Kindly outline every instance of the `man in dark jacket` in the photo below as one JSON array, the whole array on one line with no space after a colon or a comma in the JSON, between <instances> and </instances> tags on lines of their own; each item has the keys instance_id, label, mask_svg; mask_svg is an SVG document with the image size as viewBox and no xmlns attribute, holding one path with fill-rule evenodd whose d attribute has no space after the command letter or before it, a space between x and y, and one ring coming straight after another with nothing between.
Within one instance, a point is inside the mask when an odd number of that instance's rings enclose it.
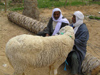
<instances>
[{"instance_id":1,"label":"man in dark jacket","mask_svg":"<svg viewBox=\"0 0 100 75\"><path fill-rule=\"evenodd\" d=\"M53 36L57 34L61 28L67 25L69 25L69 21L65 18L63 16L60 9L58 8L54 8L56 9L53 9L52 13L52 17L51 17L47 26L44 30L44 31L38 33L37 35L42 36Z\"/></svg>"},{"instance_id":2,"label":"man in dark jacket","mask_svg":"<svg viewBox=\"0 0 100 75\"><path fill-rule=\"evenodd\" d=\"M89 38L89 34L88 30L86 26L83 22L84 16L82 12L78 11L76 11L73 15L72 20L73 24L70 26L73 26L75 35L74 45L72 50L69 54L67 58L67 61L69 65L71 68L71 73L74 75L78 75L81 71L81 65L83 60L84 60L86 53L86 48L87 42Z\"/></svg>"}]
</instances>

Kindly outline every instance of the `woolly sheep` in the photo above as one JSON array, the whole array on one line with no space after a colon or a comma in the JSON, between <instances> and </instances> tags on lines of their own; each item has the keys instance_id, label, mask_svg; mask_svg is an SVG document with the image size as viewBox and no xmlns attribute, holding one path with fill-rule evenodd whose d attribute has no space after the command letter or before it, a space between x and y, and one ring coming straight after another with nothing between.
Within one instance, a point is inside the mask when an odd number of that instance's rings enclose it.
<instances>
[{"instance_id":1,"label":"woolly sheep","mask_svg":"<svg viewBox=\"0 0 100 75\"><path fill-rule=\"evenodd\" d=\"M73 28L69 26L67 26L63 27L60 31L60 34L62 34L62 30L64 34L62 35L46 37L38 36L29 35L25 34L17 36L9 40L7 44L6 45L6 55L10 63L14 69L15 71L14 70L14 75L20 75L24 74L25 70L26 70L30 67L36 68L49 66L50 68L50 75L52 74L55 75L57 74L57 70L60 65L64 62L69 52L71 51L74 44L74 32Z\"/></svg>"}]
</instances>

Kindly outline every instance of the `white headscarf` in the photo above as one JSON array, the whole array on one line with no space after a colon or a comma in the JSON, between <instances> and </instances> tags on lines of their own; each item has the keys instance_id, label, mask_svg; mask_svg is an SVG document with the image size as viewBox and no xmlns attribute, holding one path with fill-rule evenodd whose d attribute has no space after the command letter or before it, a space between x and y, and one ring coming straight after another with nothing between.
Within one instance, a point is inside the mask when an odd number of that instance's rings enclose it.
<instances>
[{"instance_id":1,"label":"white headscarf","mask_svg":"<svg viewBox=\"0 0 100 75\"><path fill-rule=\"evenodd\" d=\"M76 33L80 25L84 23L83 22L84 17L83 13L79 11L75 11L73 15L77 16L76 17L76 23L73 23L73 25L75 28L74 29L74 33Z\"/></svg>"},{"instance_id":2,"label":"white headscarf","mask_svg":"<svg viewBox=\"0 0 100 75\"><path fill-rule=\"evenodd\" d=\"M58 8L54 8L52 12L52 17L53 21L57 22L57 24L54 31L52 35L54 35L58 33L60 29L61 25L62 22L70 24L69 23L69 22L66 18L62 19L63 16L60 9ZM59 11L60 13L60 15L58 19L56 20L54 17L54 13L55 11Z\"/></svg>"}]
</instances>

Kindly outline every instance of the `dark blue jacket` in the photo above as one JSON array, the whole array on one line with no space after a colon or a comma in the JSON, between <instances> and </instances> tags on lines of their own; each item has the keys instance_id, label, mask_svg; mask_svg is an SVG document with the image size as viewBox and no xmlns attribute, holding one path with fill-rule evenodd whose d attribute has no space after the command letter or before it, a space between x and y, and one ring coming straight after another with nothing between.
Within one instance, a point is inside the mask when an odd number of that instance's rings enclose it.
<instances>
[{"instance_id":1,"label":"dark blue jacket","mask_svg":"<svg viewBox=\"0 0 100 75\"><path fill-rule=\"evenodd\" d=\"M74 41L75 45L73 47L73 51L70 52L68 56L71 54L73 53L71 52L75 52L77 54L78 58L79 62L78 60L79 64L79 73L80 73L82 61L84 60L86 53L87 49L86 51L87 42L89 38L89 32L85 24L83 22L82 26L81 24L77 31L75 35L75 40ZM67 59L67 61L68 61L68 60Z\"/></svg>"}]
</instances>

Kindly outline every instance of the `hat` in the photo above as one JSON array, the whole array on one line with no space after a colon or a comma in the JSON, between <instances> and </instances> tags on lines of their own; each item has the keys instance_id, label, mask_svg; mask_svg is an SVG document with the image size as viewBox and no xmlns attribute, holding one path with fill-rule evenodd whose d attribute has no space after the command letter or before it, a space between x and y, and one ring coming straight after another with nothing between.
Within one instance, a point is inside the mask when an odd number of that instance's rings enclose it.
<instances>
[{"instance_id":1,"label":"hat","mask_svg":"<svg viewBox=\"0 0 100 75\"><path fill-rule=\"evenodd\" d=\"M77 18L83 20L84 18L84 17L83 13L79 11L75 11L74 14Z\"/></svg>"}]
</instances>

